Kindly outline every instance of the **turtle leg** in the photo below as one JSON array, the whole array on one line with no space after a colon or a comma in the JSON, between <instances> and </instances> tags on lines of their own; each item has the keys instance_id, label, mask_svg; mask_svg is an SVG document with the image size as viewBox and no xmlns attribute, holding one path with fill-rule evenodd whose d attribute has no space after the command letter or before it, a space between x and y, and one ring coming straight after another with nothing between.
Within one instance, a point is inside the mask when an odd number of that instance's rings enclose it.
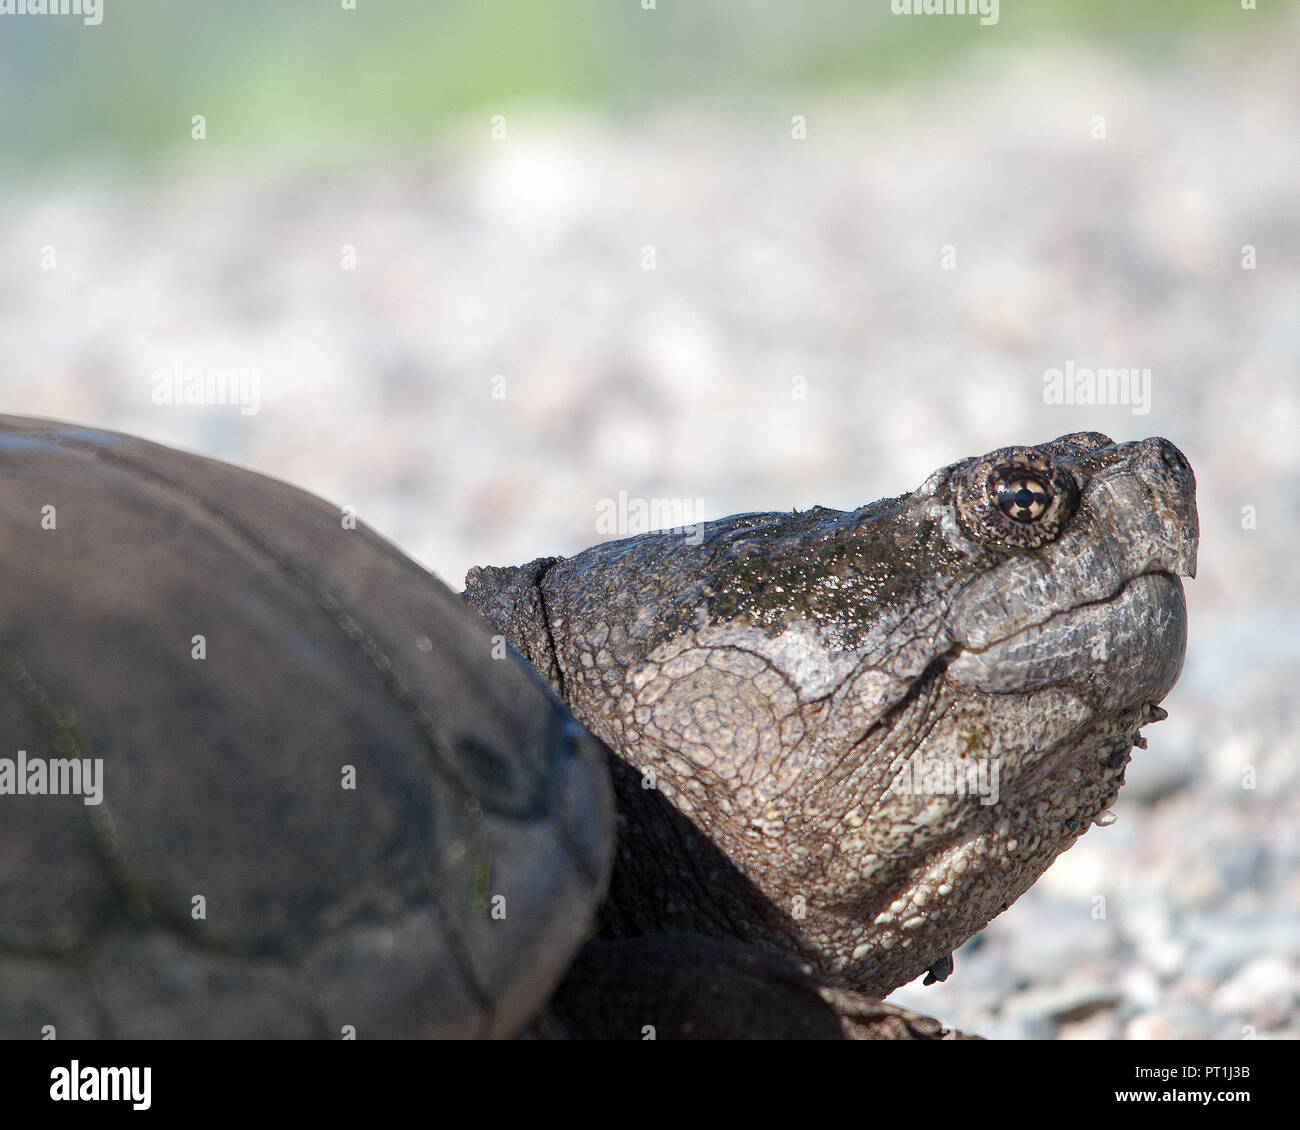
<instances>
[{"instance_id":1,"label":"turtle leg","mask_svg":"<svg viewBox=\"0 0 1300 1130\"><path fill-rule=\"evenodd\" d=\"M594 938L584 946L556 993L525 1035L534 1038L642 1039L973 1039L943 1026L939 1021L860 993L819 984L794 961L738 941L679 933L667 933L635 938Z\"/></svg>"}]
</instances>

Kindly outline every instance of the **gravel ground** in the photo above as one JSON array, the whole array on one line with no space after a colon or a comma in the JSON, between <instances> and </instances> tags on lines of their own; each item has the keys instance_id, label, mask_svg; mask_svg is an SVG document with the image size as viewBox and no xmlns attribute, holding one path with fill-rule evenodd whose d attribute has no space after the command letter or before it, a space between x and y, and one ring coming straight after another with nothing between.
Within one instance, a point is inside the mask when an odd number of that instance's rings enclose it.
<instances>
[{"instance_id":1,"label":"gravel ground","mask_svg":"<svg viewBox=\"0 0 1300 1130\"><path fill-rule=\"evenodd\" d=\"M989 54L889 94L771 97L743 110L702 107L619 123L518 109L496 142L483 122L416 155L343 155L330 167L222 163L196 146L147 178L102 163L1 182L0 408L123 429L258 468L345 503L457 587L466 567L574 551L604 535L595 522L602 498L699 499L704 516L819 504L847 507L916 486L934 468L964 455L1090 428L1124 439L1162 433L1188 453L1200 479L1201 570L1188 589L1192 636L1183 677L1132 764L1113 827L1092 829L1029 893L956 956L956 975L941 986L903 988L893 998L990 1037L1223 1038L1300 1036L1300 710L1294 688L1300 649L1300 444L1300 230L1295 223L1300 164L1300 21L1256 39L1206 43L1159 61L1064 46L1023 57ZM258 370L260 409L154 404L154 372L175 366ZM1149 406L1045 403L1044 371L1069 366L1150 369ZM806 115L807 140L791 139L794 114ZM356 270L342 269L343 246L356 247ZM1243 270L1243 245L1256 248L1256 269Z\"/></svg>"}]
</instances>

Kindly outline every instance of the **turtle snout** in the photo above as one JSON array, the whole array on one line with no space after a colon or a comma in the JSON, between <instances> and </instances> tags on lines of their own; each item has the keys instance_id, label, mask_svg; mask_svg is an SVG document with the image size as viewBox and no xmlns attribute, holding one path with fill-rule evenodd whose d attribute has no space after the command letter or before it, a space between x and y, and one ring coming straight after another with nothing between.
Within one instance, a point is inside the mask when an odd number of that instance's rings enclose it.
<instances>
[{"instance_id":1,"label":"turtle snout","mask_svg":"<svg viewBox=\"0 0 1300 1130\"><path fill-rule=\"evenodd\" d=\"M1163 534L1162 542L1165 548L1163 564L1168 571L1179 576L1195 578L1199 537L1199 526L1196 505L1196 481L1190 462L1177 446L1162 437L1151 437L1141 442L1133 468L1160 502L1158 518Z\"/></svg>"}]
</instances>

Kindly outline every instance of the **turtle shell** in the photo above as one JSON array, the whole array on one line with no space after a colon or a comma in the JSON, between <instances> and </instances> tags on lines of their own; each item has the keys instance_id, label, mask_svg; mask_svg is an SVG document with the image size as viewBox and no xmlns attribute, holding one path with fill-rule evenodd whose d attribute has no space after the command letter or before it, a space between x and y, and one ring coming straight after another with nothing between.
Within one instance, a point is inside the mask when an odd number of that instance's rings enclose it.
<instances>
[{"instance_id":1,"label":"turtle shell","mask_svg":"<svg viewBox=\"0 0 1300 1130\"><path fill-rule=\"evenodd\" d=\"M541 679L442 583L336 506L269 477L118 434L41 419L0 418L0 1037L502 1036L514 1033L540 1008L586 934L608 877L614 835L612 795L600 750Z\"/></svg>"}]
</instances>

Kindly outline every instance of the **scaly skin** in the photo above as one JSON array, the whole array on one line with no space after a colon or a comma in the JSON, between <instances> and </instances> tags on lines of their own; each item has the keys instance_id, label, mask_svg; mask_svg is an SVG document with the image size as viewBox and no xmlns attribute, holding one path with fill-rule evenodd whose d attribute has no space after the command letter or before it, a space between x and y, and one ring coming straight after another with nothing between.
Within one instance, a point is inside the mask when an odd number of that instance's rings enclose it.
<instances>
[{"instance_id":1,"label":"scaly skin","mask_svg":"<svg viewBox=\"0 0 1300 1130\"><path fill-rule=\"evenodd\" d=\"M602 923L611 938L718 938L803 967L813 984L867 999L883 995L928 969L941 980L951 967L948 955L1012 902L1113 803L1133 744L1180 672L1187 632L1180 575L1194 576L1198 532L1193 472L1181 452L1162 438L1118 444L1097 433L1079 433L1036 447L1008 448L935 471L916 492L847 512L742 515L703 525L699 538L656 532L517 568L471 570L464 597L517 646L609 749L621 816L619 853ZM956 788L953 772L973 769L988 800Z\"/></svg>"}]
</instances>

